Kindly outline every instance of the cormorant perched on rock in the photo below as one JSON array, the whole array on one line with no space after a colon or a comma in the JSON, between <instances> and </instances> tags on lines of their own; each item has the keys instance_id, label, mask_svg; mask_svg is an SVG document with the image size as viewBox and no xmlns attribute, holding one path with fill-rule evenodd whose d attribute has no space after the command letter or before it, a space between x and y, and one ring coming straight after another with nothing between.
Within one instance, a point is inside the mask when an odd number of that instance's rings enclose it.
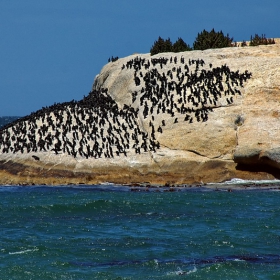
<instances>
[{"instance_id":1,"label":"cormorant perched on rock","mask_svg":"<svg viewBox=\"0 0 280 280\"><path fill-rule=\"evenodd\" d=\"M31 156L37 161L39 161L41 159L37 156L33 155Z\"/></svg>"},{"instance_id":2,"label":"cormorant perched on rock","mask_svg":"<svg viewBox=\"0 0 280 280\"><path fill-rule=\"evenodd\" d=\"M54 151L54 154L64 153L74 157L95 158L103 157L108 158L127 154L128 150L134 151L138 154L142 152L155 151L159 148L159 143L155 141L155 120L159 114L167 114L178 124L179 114L183 115L185 121L207 121L209 112L215 107L219 99L224 97L229 104L233 103L233 95L242 93L237 87L241 85L252 76L247 70L243 73L229 71L229 67L225 65L213 69L211 62L209 65L211 69L201 69L205 63L200 59L189 59L189 66L185 63L183 71L177 63L177 57L174 57L174 65L168 65L169 69L165 71L164 65L169 61L165 57L145 59L138 56L122 65L122 71L133 71L135 86L142 86L131 94L132 105L128 103L121 106L112 98L107 89L95 90L81 100L67 102L44 108L0 129L0 153L21 153ZM149 124L148 131L142 131L142 127L139 123L140 118ZM165 125L164 119L156 131L162 134L162 129ZM111 58L112 63L117 58ZM143 114L143 119L137 115ZM181 56L181 63L185 62ZM139 103L139 108L135 108Z\"/></svg>"}]
</instances>

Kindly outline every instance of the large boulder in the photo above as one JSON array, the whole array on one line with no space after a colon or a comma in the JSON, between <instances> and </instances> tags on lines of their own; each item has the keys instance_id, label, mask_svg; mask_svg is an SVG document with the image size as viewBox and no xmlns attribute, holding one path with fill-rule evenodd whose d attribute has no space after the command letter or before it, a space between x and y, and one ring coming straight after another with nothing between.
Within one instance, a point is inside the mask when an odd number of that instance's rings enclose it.
<instances>
[{"instance_id":1,"label":"large boulder","mask_svg":"<svg viewBox=\"0 0 280 280\"><path fill-rule=\"evenodd\" d=\"M151 57L150 54L135 54L106 64L95 79L90 97L74 104L70 103L40 111L36 114L2 129L0 141L0 183L5 184L23 183L50 184L84 183L89 184L107 182L121 183L180 184L219 182L237 177L245 179L271 179L280 177L280 40L276 39L276 45L249 47L238 47L177 53L162 53ZM105 120L92 130L92 120L88 115ZM45 138L43 128L49 133L54 141L50 144ZM68 151L74 142L81 143L75 149L75 155ZM100 153L88 153L94 146L97 141ZM67 126L68 115L75 120L72 125ZM25 132L16 132L24 122ZM42 143L43 148L34 149L34 144ZM109 140L111 132L118 144ZM52 119L52 125L47 121L48 117ZM62 119L58 121L59 115L63 115ZM67 135L62 132L68 128ZM35 129L30 123L36 123ZM32 137L27 135L35 134L31 143ZM59 141L64 148L59 148ZM90 105L95 109L90 111Z\"/></svg>"}]
</instances>

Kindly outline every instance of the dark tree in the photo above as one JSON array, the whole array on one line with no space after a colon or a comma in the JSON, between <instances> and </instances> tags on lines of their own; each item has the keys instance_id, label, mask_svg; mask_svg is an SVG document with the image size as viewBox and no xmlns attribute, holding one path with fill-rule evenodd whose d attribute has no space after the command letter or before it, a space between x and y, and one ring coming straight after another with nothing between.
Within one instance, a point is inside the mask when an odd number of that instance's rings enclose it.
<instances>
[{"instance_id":1,"label":"dark tree","mask_svg":"<svg viewBox=\"0 0 280 280\"><path fill-rule=\"evenodd\" d=\"M213 29L209 32L205 30L204 30L200 33L198 33L198 35L194 43L193 44L193 49L196 50L202 50L214 48L219 48L230 47L232 46L233 38L230 38L228 34L225 36L222 31L218 32L216 32L213 27Z\"/></svg>"},{"instance_id":2,"label":"dark tree","mask_svg":"<svg viewBox=\"0 0 280 280\"><path fill-rule=\"evenodd\" d=\"M182 38L179 37L177 41L173 44L172 51L175 52L181 52L188 51L192 50L190 46L184 42Z\"/></svg>"},{"instance_id":3,"label":"dark tree","mask_svg":"<svg viewBox=\"0 0 280 280\"><path fill-rule=\"evenodd\" d=\"M166 40L163 39L159 36L158 40L153 43L155 44L151 47L150 51L151 55L154 55L158 53L169 52L173 51L172 50L172 43L169 38Z\"/></svg>"},{"instance_id":4,"label":"dark tree","mask_svg":"<svg viewBox=\"0 0 280 280\"><path fill-rule=\"evenodd\" d=\"M266 45L271 44L275 44L275 43L274 39L267 39L265 35L263 34L260 36L257 34L256 33L254 37L251 36L251 39L249 45L251 46Z\"/></svg>"},{"instance_id":5,"label":"dark tree","mask_svg":"<svg viewBox=\"0 0 280 280\"><path fill-rule=\"evenodd\" d=\"M173 46L171 41L169 37L166 41L165 39L165 45L164 43L165 47L165 51L163 52L172 52L172 48Z\"/></svg>"}]
</instances>

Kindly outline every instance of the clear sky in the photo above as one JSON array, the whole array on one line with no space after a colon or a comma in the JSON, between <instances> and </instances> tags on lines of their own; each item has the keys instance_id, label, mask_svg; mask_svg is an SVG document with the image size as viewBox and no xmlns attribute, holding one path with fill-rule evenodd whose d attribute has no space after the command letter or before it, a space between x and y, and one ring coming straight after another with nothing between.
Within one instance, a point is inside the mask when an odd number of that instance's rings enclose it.
<instances>
[{"instance_id":1,"label":"clear sky","mask_svg":"<svg viewBox=\"0 0 280 280\"><path fill-rule=\"evenodd\" d=\"M236 0L232 1L218 0L176 0L172 1L162 0L98 0L0 0L0 116L24 116L45 106L74 99L79 100L89 93L94 79L111 56L125 57L134 53L148 53L155 40L160 36L165 39L170 38L173 43L180 37L187 43L192 46L197 34L204 29L210 31L213 27L217 31L221 30L236 41L249 40L251 35L260 34L265 34L267 38L280 38L280 0Z\"/></svg>"}]
</instances>

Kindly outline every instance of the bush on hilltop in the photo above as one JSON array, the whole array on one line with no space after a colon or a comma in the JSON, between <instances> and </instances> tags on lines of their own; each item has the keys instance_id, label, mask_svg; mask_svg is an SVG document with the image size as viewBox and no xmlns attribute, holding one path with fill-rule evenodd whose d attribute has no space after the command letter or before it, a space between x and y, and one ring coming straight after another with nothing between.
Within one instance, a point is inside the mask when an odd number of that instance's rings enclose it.
<instances>
[{"instance_id":1,"label":"bush on hilltop","mask_svg":"<svg viewBox=\"0 0 280 280\"><path fill-rule=\"evenodd\" d=\"M230 38L228 34L224 35L222 31L217 32L213 29L209 32L204 29L200 34L199 32L193 44L193 48L186 44L180 36L174 44L173 44L169 38L165 40L159 36L158 40L154 42L154 43L150 50L151 56L159 53L168 52L181 52L195 50L202 50L218 48L231 47L235 47L239 46L244 47L248 45L246 41L243 40L240 44L233 43L233 38ZM267 39L264 35L260 36L256 34L253 38L251 35L251 41L249 42L249 46L255 46L262 45L275 44L274 39Z\"/></svg>"},{"instance_id":2,"label":"bush on hilltop","mask_svg":"<svg viewBox=\"0 0 280 280\"><path fill-rule=\"evenodd\" d=\"M256 33L254 37L251 36L251 39L249 45L251 46L266 45L271 44L275 44L275 43L274 39L267 39L265 35L263 33L262 36L260 36L257 34Z\"/></svg>"},{"instance_id":3,"label":"bush on hilltop","mask_svg":"<svg viewBox=\"0 0 280 280\"><path fill-rule=\"evenodd\" d=\"M189 46L189 45L184 42L182 38L179 37L177 41L173 44L172 49L173 52L178 52L189 51L193 49Z\"/></svg>"},{"instance_id":4,"label":"bush on hilltop","mask_svg":"<svg viewBox=\"0 0 280 280\"><path fill-rule=\"evenodd\" d=\"M209 32L204 29L201 33L198 33L197 37L194 43L193 44L193 49L196 50L202 50L218 48L230 47L232 46L233 38L230 38L228 34L225 36L222 31L218 32L216 32L213 27L213 29Z\"/></svg>"},{"instance_id":5,"label":"bush on hilltop","mask_svg":"<svg viewBox=\"0 0 280 280\"><path fill-rule=\"evenodd\" d=\"M155 44L151 47L150 51L151 55L154 55L158 53L169 52L173 51L172 50L172 43L170 39L165 40L159 36L158 40L153 43Z\"/></svg>"}]
</instances>

